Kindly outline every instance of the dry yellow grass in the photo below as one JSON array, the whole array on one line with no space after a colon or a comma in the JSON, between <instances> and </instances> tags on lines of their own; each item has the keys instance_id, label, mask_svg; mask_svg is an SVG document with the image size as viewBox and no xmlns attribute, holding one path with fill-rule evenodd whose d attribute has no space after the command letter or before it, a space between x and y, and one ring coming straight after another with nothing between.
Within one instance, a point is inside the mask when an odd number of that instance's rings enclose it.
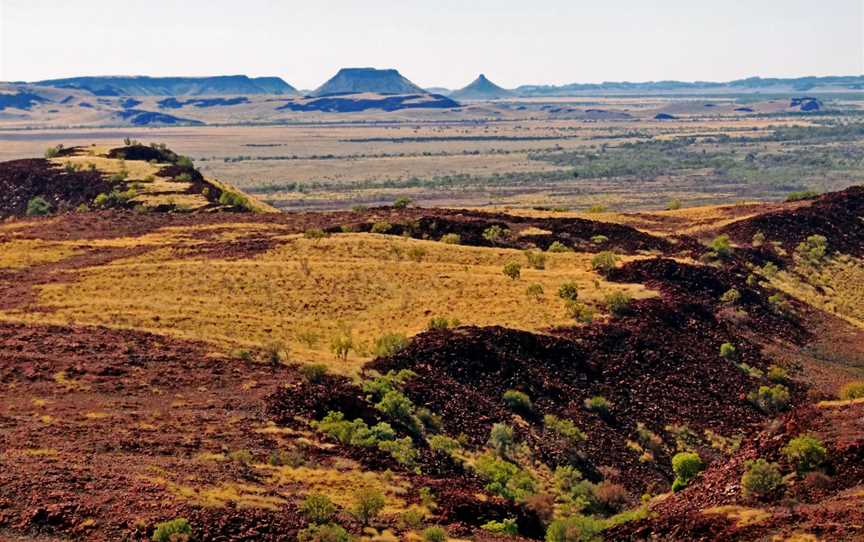
<instances>
[{"instance_id":1,"label":"dry yellow grass","mask_svg":"<svg viewBox=\"0 0 864 542\"><path fill-rule=\"evenodd\" d=\"M0 269L20 269L30 267L34 265L60 261L72 256L78 252L73 245L35 240L15 240L0 244Z\"/></svg>"},{"instance_id":2,"label":"dry yellow grass","mask_svg":"<svg viewBox=\"0 0 864 542\"><path fill-rule=\"evenodd\" d=\"M264 487L250 484L234 483L222 483L217 485L196 487L173 482L163 477L148 477L147 480L164 487L175 496L202 507L222 508L230 503L240 509L251 508L277 510L288 501L267 494L271 491Z\"/></svg>"},{"instance_id":3,"label":"dry yellow grass","mask_svg":"<svg viewBox=\"0 0 864 542\"><path fill-rule=\"evenodd\" d=\"M379 472L364 471L359 464L347 460L337 468L318 468L259 465L255 467L267 477L267 483L282 491L286 491L301 500L306 494L317 493L326 495L338 506L348 508L354 503L355 493L361 490L372 490L380 492L385 498L384 514L394 514L404 511L407 505L403 497L411 484L397 476L387 476Z\"/></svg>"},{"instance_id":4,"label":"dry yellow grass","mask_svg":"<svg viewBox=\"0 0 864 542\"><path fill-rule=\"evenodd\" d=\"M177 257L176 248L158 248L146 254L83 270L77 282L42 285L38 304L52 311L33 313L10 312L0 316L9 319L46 322L73 322L139 329L212 342L227 350L231 347L255 348L276 341L290 345L294 359L327 363L338 372L353 373L368 357L375 338L394 331L411 336L423 330L434 315L454 318L466 325L499 325L538 332L552 326L573 324L556 292L562 283L573 280L580 287L580 300L590 305L601 305L606 292L623 289L636 298L655 295L640 285L608 284L590 269L591 254L548 254L545 270L530 269L521 251L460 246L370 234L342 234L313 242L296 235L284 237L285 245L252 258L229 260ZM187 243L190 248L200 241L188 240L189 232L175 227L137 238L90 242L98 247ZM336 362L328 347L331 337L350 329L356 346L347 363ZM512 281L501 273L505 263L513 261L523 264L521 279ZM525 291L530 284L541 284L544 294L540 301L530 300ZM227 228L221 235L232 237L238 232Z\"/></svg>"},{"instance_id":5,"label":"dry yellow grass","mask_svg":"<svg viewBox=\"0 0 864 542\"><path fill-rule=\"evenodd\" d=\"M757 524L771 518L772 514L767 510L755 508L751 508L735 505L728 505L726 506L720 506L703 510L702 514L709 515L723 515L728 519L736 522L736 527L741 528Z\"/></svg>"}]
</instances>

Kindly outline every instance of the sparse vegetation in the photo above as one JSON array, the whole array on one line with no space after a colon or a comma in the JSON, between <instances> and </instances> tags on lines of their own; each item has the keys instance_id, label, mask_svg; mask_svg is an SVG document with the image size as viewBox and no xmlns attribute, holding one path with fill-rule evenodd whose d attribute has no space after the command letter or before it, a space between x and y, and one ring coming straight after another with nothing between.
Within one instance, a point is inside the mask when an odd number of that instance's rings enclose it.
<instances>
[{"instance_id":1,"label":"sparse vegetation","mask_svg":"<svg viewBox=\"0 0 864 542\"><path fill-rule=\"evenodd\" d=\"M457 245L461 244L461 235L454 233L449 233L442 236L440 240L441 242L446 244Z\"/></svg>"},{"instance_id":2,"label":"sparse vegetation","mask_svg":"<svg viewBox=\"0 0 864 542\"><path fill-rule=\"evenodd\" d=\"M306 496L301 505L300 510L309 522L313 524L327 524L333 519L337 511L336 505L326 495L314 493Z\"/></svg>"},{"instance_id":3,"label":"sparse vegetation","mask_svg":"<svg viewBox=\"0 0 864 542\"><path fill-rule=\"evenodd\" d=\"M571 252L571 249L562 243L558 241L554 241L548 246L547 252L554 253L564 253Z\"/></svg>"},{"instance_id":4,"label":"sparse vegetation","mask_svg":"<svg viewBox=\"0 0 864 542\"><path fill-rule=\"evenodd\" d=\"M628 294L622 291L615 291L605 296L605 305L610 314L617 317L626 316L630 311L630 305L633 299Z\"/></svg>"},{"instance_id":5,"label":"sparse vegetation","mask_svg":"<svg viewBox=\"0 0 864 542\"><path fill-rule=\"evenodd\" d=\"M612 404L609 400L602 396L595 396L588 399L584 402L586 409L597 413L607 418L611 412Z\"/></svg>"},{"instance_id":6,"label":"sparse vegetation","mask_svg":"<svg viewBox=\"0 0 864 542\"><path fill-rule=\"evenodd\" d=\"M543 285L534 283L528 286L526 290L526 295L528 298L538 302L542 301L544 293Z\"/></svg>"},{"instance_id":7,"label":"sparse vegetation","mask_svg":"<svg viewBox=\"0 0 864 542\"><path fill-rule=\"evenodd\" d=\"M558 292L558 296L562 299L566 301L575 301L578 299L579 291L577 284L574 282L566 282L560 286Z\"/></svg>"},{"instance_id":8,"label":"sparse vegetation","mask_svg":"<svg viewBox=\"0 0 864 542\"><path fill-rule=\"evenodd\" d=\"M593 269L602 273L607 273L614 269L617 264L618 258L612 251L603 251L592 257L591 264Z\"/></svg>"},{"instance_id":9,"label":"sparse vegetation","mask_svg":"<svg viewBox=\"0 0 864 542\"><path fill-rule=\"evenodd\" d=\"M354 499L355 501L352 510L354 515L363 526L367 525L379 515L385 506L384 496L379 491L372 489L361 489L355 493Z\"/></svg>"},{"instance_id":10,"label":"sparse vegetation","mask_svg":"<svg viewBox=\"0 0 864 542\"><path fill-rule=\"evenodd\" d=\"M193 534L191 526L187 519L181 517L157 524L152 537L153 542L190 542Z\"/></svg>"},{"instance_id":11,"label":"sparse vegetation","mask_svg":"<svg viewBox=\"0 0 864 542\"><path fill-rule=\"evenodd\" d=\"M534 269L539 270L545 269L546 261L546 255L542 252L534 250L527 250L524 252L529 266Z\"/></svg>"},{"instance_id":12,"label":"sparse vegetation","mask_svg":"<svg viewBox=\"0 0 864 542\"><path fill-rule=\"evenodd\" d=\"M482 235L484 239L493 244L496 244L506 239L510 234L509 230L498 225L492 225L484 230Z\"/></svg>"},{"instance_id":13,"label":"sparse vegetation","mask_svg":"<svg viewBox=\"0 0 864 542\"><path fill-rule=\"evenodd\" d=\"M402 333L388 333L376 339L373 350L376 357L386 357L391 356L405 349L409 345L409 341Z\"/></svg>"},{"instance_id":14,"label":"sparse vegetation","mask_svg":"<svg viewBox=\"0 0 864 542\"><path fill-rule=\"evenodd\" d=\"M766 386L762 386L757 390L748 394L748 400L764 412L771 414L775 414L787 409L791 398L787 387L781 384L778 384L772 387Z\"/></svg>"},{"instance_id":15,"label":"sparse vegetation","mask_svg":"<svg viewBox=\"0 0 864 542\"><path fill-rule=\"evenodd\" d=\"M842 386L838 394L840 399L847 400L864 399L864 381L853 381Z\"/></svg>"},{"instance_id":16,"label":"sparse vegetation","mask_svg":"<svg viewBox=\"0 0 864 542\"><path fill-rule=\"evenodd\" d=\"M394 201L393 206L396 209L402 209L406 208L413 203L412 199L403 196L398 198Z\"/></svg>"},{"instance_id":17,"label":"sparse vegetation","mask_svg":"<svg viewBox=\"0 0 864 542\"><path fill-rule=\"evenodd\" d=\"M424 542L446 542L448 539L448 535L445 529L439 526L432 526L427 528L423 532L423 538Z\"/></svg>"}]
</instances>

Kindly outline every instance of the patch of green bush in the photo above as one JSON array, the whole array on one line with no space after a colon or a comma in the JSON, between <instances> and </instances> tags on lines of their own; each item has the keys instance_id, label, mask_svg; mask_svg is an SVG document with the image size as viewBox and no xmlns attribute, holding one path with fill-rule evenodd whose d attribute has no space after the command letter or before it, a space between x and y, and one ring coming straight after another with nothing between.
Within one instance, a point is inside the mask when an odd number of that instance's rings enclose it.
<instances>
[{"instance_id":1,"label":"patch of green bush","mask_svg":"<svg viewBox=\"0 0 864 542\"><path fill-rule=\"evenodd\" d=\"M575 301L578 299L579 293L578 285L574 282L570 281L562 284L559 288L558 292L558 296L562 299L566 301Z\"/></svg>"},{"instance_id":2,"label":"patch of green bush","mask_svg":"<svg viewBox=\"0 0 864 542\"><path fill-rule=\"evenodd\" d=\"M336 514L337 510L336 506L327 495L314 493L306 496L301 504L300 509L303 514L310 523L315 524L326 524L330 522Z\"/></svg>"},{"instance_id":3,"label":"patch of green bush","mask_svg":"<svg viewBox=\"0 0 864 542\"><path fill-rule=\"evenodd\" d=\"M458 319L454 318L440 317L433 317L427 325L427 330L444 330L457 327L462 323Z\"/></svg>"},{"instance_id":4,"label":"patch of green bush","mask_svg":"<svg viewBox=\"0 0 864 542\"><path fill-rule=\"evenodd\" d=\"M783 485L783 479L779 467L776 463L772 463L760 458L754 461L748 461L746 464L746 469L741 479L742 494L748 498L765 498L775 494L778 489Z\"/></svg>"},{"instance_id":5,"label":"patch of green bush","mask_svg":"<svg viewBox=\"0 0 864 542\"><path fill-rule=\"evenodd\" d=\"M584 303L576 301L567 301L565 304L565 309L568 316L576 320L578 323L589 324L593 322L595 311L590 307Z\"/></svg>"},{"instance_id":6,"label":"patch of green bush","mask_svg":"<svg viewBox=\"0 0 864 542\"><path fill-rule=\"evenodd\" d=\"M543 298L544 290L541 284L536 284L536 283L528 286L526 290L526 296L531 299L540 302Z\"/></svg>"},{"instance_id":7,"label":"patch of green bush","mask_svg":"<svg viewBox=\"0 0 864 542\"><path fill-rule=\"evenodd\" d=\"M408 207L414 201L410 198L402 196L396 199L393 203L393 208L398 209L403 209Z\"/></svg>"},{"instance_id":8,"label":"patch of green bush","mask_svg":"<svg viewBox=\"0 0 864 542\"><path fill-rule=\"evenodd\" d=\"M311 525L298 532L297 537L298 542L351 542L352 538L344 528L338 525L332 524L324 525Z\"/></svg>"},{"instance_id":9,"label":"patch of green bush","mask_svg":"<svg viewBox=\"0 0 864 542\"><path fill-rule=\"evenodd\" d=\"M354 516L365 526L378 516L385 506L385 500L383 494L379 491L374 489L366 488L356 492L354 496L354 503L352 509Z\"/></svg>"},{"instance_id":10,"label":"patch of green bush","mask_svg":"<svg viewBox=\"0 0 864 542\"><path fill-rule=\"evenodd\" d=\"M584 401L585 408L591 411L596 412L602 416L608 417L611 411L612 404L609 400L602 396L594 396Z\"/></svg>"},{"instance_id":11,"label":"patch of green bush","mask_svg":"<svg viewBox=\"0 0 864 542\"><path fill-rule=\"evenodd\" d=\"M374 223L371 227L370 232L374 234L385 234L389 233L392 229L392 225L388 222L384 221Z\"/></svg>"},{"instance_id":12,"label":"patch of green bush","mask_svg":"<svg viewBox=\"0 0 864 542\"><path fill-rule=\"evenodd\" d=\"M504 266L502 271L504 275L512 280L516 280L520 278L521 274L521 265L516 262L507 262Z\"/></svg>"},{"instance_id":13,"label":"patch of green bush","mask_svg":"<svg viewBox=\"0 0 864 542\"><path fill-rule=\"evenodd\" d=\"M791 398L787 387L781 384L778 384L772 387L766 386L762 386L757 390L749 393L747 397L750 402L765 413L774 414L788 409Z\"/></svg>"},{"instance_id":14,"label":"patch of green bush","mask_svg":"<svg viewBox=\"0 0 864 542\"><path fill-rule=\"evenodd\" d=\"M181 517L175 519L159 523L156 526L151 539L155 542L187 542L191 539L192 533L192 529L187 519Z\"/></svg>"},{"instance_id":15,"label":"patch of green bush","mask_svg":"<svg viewBox=\"0 0 864 542\"><path fill-rule=\"evenodd\" d=\"M50 203L40 196L36 196L29 200L27 205L26 212L26 216L44 216L50 214L52 211L52 207Z\"/></svg>"},{"instance_id":16,"label":"patch of green bush","mask_svg":"<svg viewBox=\"0 0 864 542\"><path fill-rule=\"evenodd\" d=\"M512 410L527 414L533 413L534 407L530 397L526 393L516 390L506 390L503 395L503 399L506 405Z\"/></svg>"},{"instance_id":17,"label":"patch of green bush","mask_svg":"<svg viewBox=\"0 0 864 542\"><path fill-rule=\"evenodd\" d=\"M563 419L551 414L544 415L544 426L545 430L558 437L566 440L570 446L574 446L586 440L586 436L575 424L572 420L567 419Z\"/></svg>"},{"instance_id":18,"label":"patch of green bush","mask_svg":"<svg viewBox=\"0 0 864 542\"><path fill-rule=\"evenodd\" d=\"M454 233L450 233L443 235L440 239L440 241L446 244L457 245L461 244L461 235Z\"/></svg>"},{"instance_id":19,"label":"patch of green bush","mask_svg":"<svg viewBox=\"0 0 864 542\"><path fill-rule=\"evenodd\" d=\"M606 307L610 314L617 317L621 317L630 313L630 305L632 301L632 297L624 291L615 291L605 296L605 301Z\"/></svg>"},{"instance_id":20,"label":"patch of green bush","mask_svg":"<svg viewBox=\"0 0 864 542\"><path fill-rule=\"evenodd\" d=\"M554 241L548 246L547 252L554 253L564 253L569 252L572 250L562 243L558 241Z\"/></svg>"},{"instance_id":21,"label":"patch of green bush","mask_svg":"<svg viewBox=\"0 0 864 542\"><path fill-rule=\"evenodd\" d=\"M864 398L864 381L853 381L842 386L838 394L840 399L845 400L852 400Z\"/></svg>"},{"instance_id":22,"label":"patch of green bush","mask_svg":"<svg viewBox=\"0 0 864 542\"><path fill-rule=\"evenodd\" d=\"M509 230L499 225L492 225L484 230L482 235L485 240L493 244L496 244L506 239L510 234Z\"/></svg>"},{"instance_id":23,"label":"patch of green bush","mask_svg":"<svg viewBox=\"0 0 864 542\"><path fill-rule=\"evenodd\" d=\"M474 463L474 467L480 477L484 479L487 483L485 487L488 492L516 501L520 501L536 493L536 482L531 475L514 464L499 458L489 452L478 457Z\"/></svg>"},{"instance_id":24,"label":"patch of green bush","mask_svg":"<svg viewBox=\"0 0 864 542\"><path fill-rule=\"evenodd\" d=\"M519 535L518 527L516 519L510 518L506 518L501 521L497 521L493 520L486 523L481 526L481 529L489 532L511 536Z\"/></svg>"},{"instance_id":25,"label":"patch of green bush","mask_svg":"<svg viewBox=\"0 0 864 542\"><path fill-rule=\"evenodd\" d=\"M547 529L545 537L545 542L593 542L601 540L601 533L605 529L606 525L604 521L590 516L579 515L578 514L563 519L559 519L552 522Z\"/></svg>"},{"instance_id":26,"label":"patch of green bush","mask_svg":"<svg viewBox=\"0 0 864 542\"><path fill-rule=\"evenodd\" d=\"M672 462L673 471L676 477L673 483L673 491L677 491L688 486L692 479L702 471L705 466L699 455L694 452L680 452L673 457Z\"/></svg>"},{"instance_id":27,"label":"patch of green bush","mask_svg":"<svg viewBox=\"0 0 864 542\"><path fill-rule=\"evenodd\" d=\"M396 354L408 347L409 341L405 335L400 333L388 333L376 339L373 349L374 354L378 357L388 357Z\"/></svg>"},{"instance_id":28,"label":"patch of green bush","mask_svg":"<svg viewBox=\"0 0 864 542\"><path fill-rule=\"evenodd\" d=\"M828 452L820 439L807 435L803 435L792 439L782 450L790 464L794 466L799 473L805 473L820 467L825 463L828 457Z\"/></svg>"},{"instance_id":29,"label":"patch of green bush","mask_svg":"<svg viewBox=\"0 0 864 542\"><path fill-rule=\"evenodd\" d=\"M734 345L728 342L724 342L720 347L719 353L722 358L729 360L734 359L736 355L737 350Z\"/></svg>"},{"instance_id":30,"label":"patch of green bush","mask_svg":"<svg viewBox=\"0 0 864 542\"><path fill-rule=\"evenodd\" d=\"M524 253L527 260L529 266L534 269L539 270L544 270L546 263L546 255L542 252L534 250L526 250Z\"/></svg>"},{"instance_id":31,"label":"patch of green bush","mask_svg":"<svg viewBox=\"0 0 864 542\"><path fill-rule=\"evenodd\" d=\"M424 530L422 534L424 542L446 542L449 538L446 530L439 526L430 526Z\"/></svg>"}]
</instances>

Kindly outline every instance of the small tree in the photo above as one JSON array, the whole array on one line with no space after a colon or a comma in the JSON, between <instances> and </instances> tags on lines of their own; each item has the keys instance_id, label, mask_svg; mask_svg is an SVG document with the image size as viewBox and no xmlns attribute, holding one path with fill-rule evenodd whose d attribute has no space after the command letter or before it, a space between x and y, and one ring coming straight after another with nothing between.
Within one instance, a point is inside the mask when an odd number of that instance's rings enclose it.
<instances>
[{"instance_id":1,"label":"small tree","mask_svg":"<svg viewBox=\"0 0 864 542\"><path fill-rule=\"evenodd\" d=\"M732 249L729 236L724 234L717 237L710 243L709 247L716 256L721 259L727 259L731 257L732 253Z\"/></svg>"},{"instance_id":2,"label":"small tree","mask_svg":"<svg viewBox=\"0 0 864 542\"><path fill-rule=\"evenodd\" d=\"M347 360L349 353L354 347L353 337L350 332L345 332L343 331L331 339L331 345L330 343L331 350L337 358L343 361Z\"/></svg>"},{"instance_id":3,"label":"small tree","mask_svg":"<svg viewBox=\"0 0 864 542\"><path fill-rule=\"evenodd\" d=\"M541 270L545 269L546 256L544 253L534 250L526 250L524 253L528 262L528 265L534 269Z\"/></svg>"},{"instance_id":4,"label":"small tree","mask_svg":"<svg viewBox=\"0 0 864 542\"><path fill-rule=\"evenodd\" d=\"M439 526L432 526L427 528L423 532L423 538L424 542L446 542L448 539L448 535L445 529Z\"/></svg>"},{"instance_id":5,"label":"small tree","mask_svg":"<svg viewBox=\"0 0 864 542\"><path fill-rule=\"evenodd\" d=\"M353 507L353 512L356 518L365 526L369 525L370 521L377 517L383 509L385 505L385 500L380 491L369 488L364 488L355 493L355 501Z\"/></svg>"},{"instance_id":6,"label":"small tree","mask_svg":"<svg viewBox=\"0 0 864 542\"><path fill-rule=\"evenodd\" d=\"M788 461L795 466L796 470L800 473L804 473L815 469L821 466L827 459L828 453L821 440L811 436L803 435L792 439L784 448L783 451Z\"/></svg>"},{"instance_id":7,"label":"small tree","mask_svg":"<svg viewBox=\"0 0 864 542\"><path fill-rule=\"evenodd\" d=\"M506 424L502 423L495 423L490 432L489 445L498 456L504 458L508 457L515 443L513 428Z\"/></svg>"},{"instance_id":8,"label":"small tree","mask_svg":"<svg viewBox=\"0 0 864 542\"><path fill-rule=\"evenodd\" d=\"M751 497L759 499L773 495L779 489L783 482L779 467L776 463L771 463L761 458L754 461L748 461L746 464L746 470L741 479L742 494L749 499Z\"/></svg>"},{"instance_id":9,"label":"small tree","mask_svg":"<svg viewBox=\"0 0 864 542\"><path fill-rule=\"evenodd\" d=\"M512 280L516 280L520 278L521 274L521 267L518 263L514 262L509 262L503 266L503 274Z\"/></svg>"}]
</instances>

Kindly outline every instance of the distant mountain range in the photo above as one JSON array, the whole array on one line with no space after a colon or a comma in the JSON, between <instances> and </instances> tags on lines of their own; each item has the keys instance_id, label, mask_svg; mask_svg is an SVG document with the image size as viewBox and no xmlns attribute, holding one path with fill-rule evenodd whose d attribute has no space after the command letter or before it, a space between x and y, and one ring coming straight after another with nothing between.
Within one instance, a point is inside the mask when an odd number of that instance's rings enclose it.
<instances>
[{"instance_id":1,"label":"distant mountain range","mask_svg":"<svg viewBox=\"0 0 864 542\"><path fill-rule=\"evenodd\" d=\"M252 78L242 75L232 76L188 77L107 76L103 77L78 77L40 81L33 84L61 88L85 90L97 96L189 96L263 94L290 95L297 94L297 90L279 77L262 77Z\"/></svg>"},{"instance_id":2,"label":"distant mountain range","mask_svg":"<svg viewBox=\"0 0 864 542\"><path fill-rule=\"evenodd\" d=\"M514 96L514 92L506 90L490 81L485 75L481 74L477 79L467 86L450 94L449 97L456 100L485 100L505 98Z\"/></svg>"},{"instance_id":3,"label":"distant mountain range","mask_svg":"<svg viewBox=\"0 0 864 542\"><path fill-rule=\"evenodd\" d=\"M354 68L344 68L315 91L312 94L317 97L358 93L399 94L427 94L427 92L404 77L396 69Z\"/></svg>"}]
</instances>

